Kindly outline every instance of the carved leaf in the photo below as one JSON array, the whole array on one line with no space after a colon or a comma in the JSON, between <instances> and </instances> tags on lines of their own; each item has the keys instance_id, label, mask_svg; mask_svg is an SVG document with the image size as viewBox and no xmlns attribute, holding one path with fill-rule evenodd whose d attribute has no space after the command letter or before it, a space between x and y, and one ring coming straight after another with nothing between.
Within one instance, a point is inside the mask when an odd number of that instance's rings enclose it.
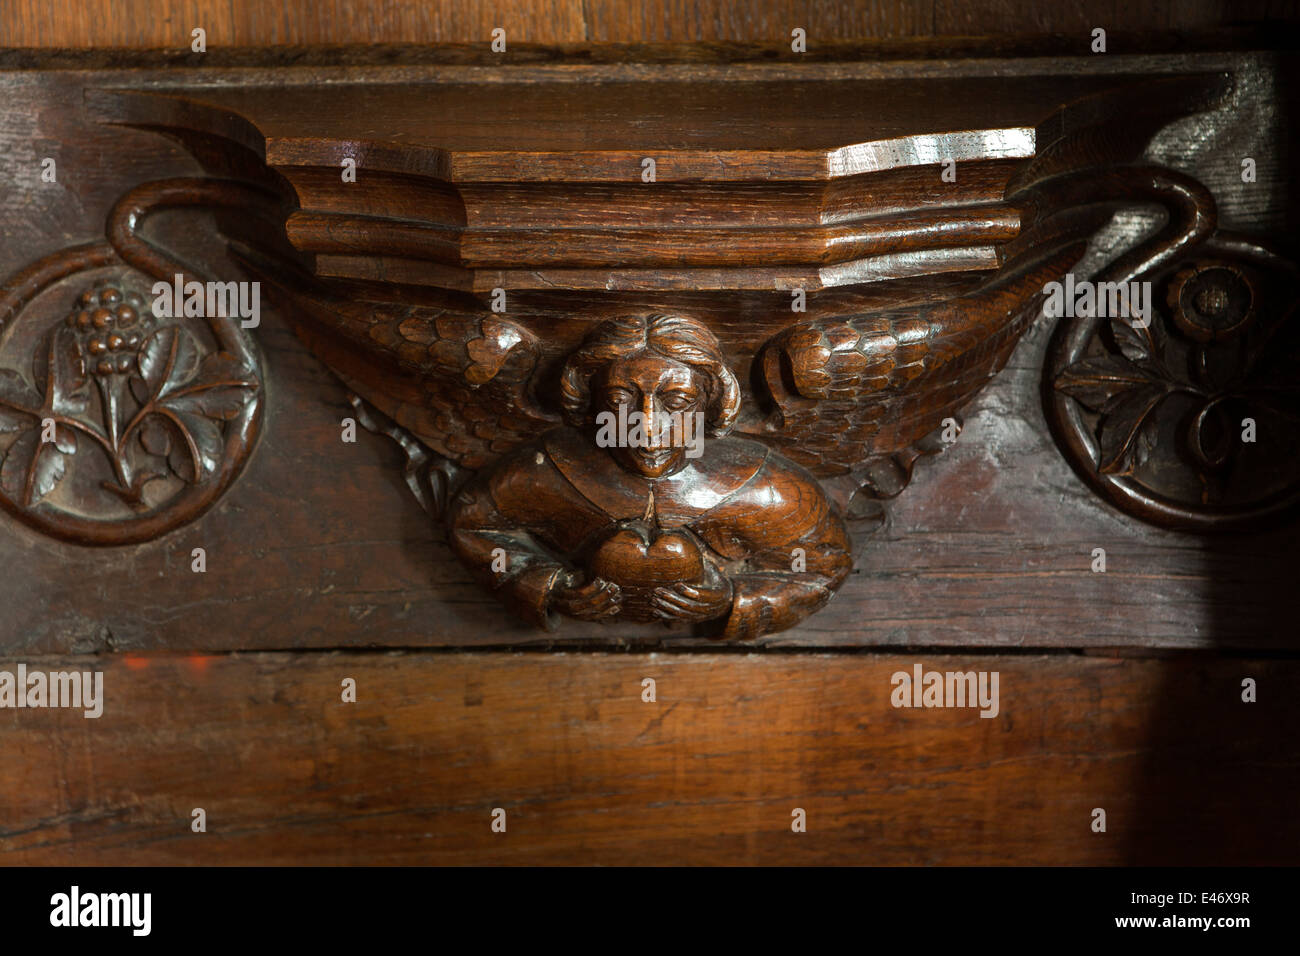
<instances>
[{"instance_id":1,"label":"carved leaf","mask_svg":"<svg viewBox=\"0 0 1300 956\"><path fill-rule=\"evenodd\" d=\"M249 375L239 376L240 369L230 360L214 362L208 360L224 358L221 356L210 356L202 364L195 379L163 397L161 402L169 407L182 411L224 421L234 418L255 396L257 384Z\"/></svg>"},{"instance_id":2,"label":"carved leaf","mask_svg":"<svg viewBox=\"0 0 1300 956\"><path fill-rule=\"evenodd\" d=\"M258 387L255 371L226 353L215 353L199 359L197 344L190 332L177 325L160 330L147 342L140 359L143 389L153 395L154 408L163 414L150 417L142 427L141 442L153 454L167 455L170 468L184 480L195 483L218 471L224 450L221 423L239 415L255 397Z\"/></svg>"},{"instance_id":3,"label":"carved leaf","mask_svg":"<svg viewBox=\"0 0 1300 956\"><path fill-rule=\"evenodd\" d=\"M216 472L220 463L223 451L222 433L219 425L207 417L182 411L171 411L171 422L180 434L181 441L174 443L168 458L169 464L177 475L187 482L194 483Z\"/></svg>"},{"instance_id":4,"label":"carved leaf","mask_svg":"<svg viewBox=\"0 0 1300 956\"><path fill-rule=\"evenodd\" d=\"M176 411L220 421L233 419L251 400L255 391L254 386L214 386L172 396L163 403Z\"/></svg>"},{"instance_id":5,"label":"carved leaf","mask_svg":"<svg viewBox=\"0 0 1300 956\"><path fill-rule=\"evenodd\" d=\"M1112 412L1128 392L1156 387L1161 389L1165 387L1155 376L1129 360L1115 356L1107 356L1103 358L1084 360L1068 367L1056 380L1055 387L1092 410L1104 414Z\"/></svg>"},{"instance_id":6,"label":"carved leaf","mask_svg":"<svg viewBox=\"0 0 1300 956\"><path fill-rule=\"evenodd\" d=\"M19 373L11 369L0 369L0 432L10 432L35 427L39 418L37 411L42 404L40 396L22 377Z\"/></svg>"},{"instance_id":7,"label":"carved leaf","mask_svg":"<svg viewBox=\"0 0 1300 956\"><path fill-rule=\"evenodd\" d=\"M9 496L15 500L25 502L28 507L33 506L54 490L66 473L68 457L76 453L76 433L62 425L55 425L55 442L43 442L39 429L31 429L11 445L0 468L0 482Z\"/></svg>"},{"instance_id":8,"label":"carved leaf","mask_svg":"<svg viewBox=\"0 0 1300 956\"><path fill-rule=\"evenodd\" d=\"M1100 452L1099 472L1103 474L1129 474L1141 463L1144 447L1149 445L1152 435L1146 430L1154 425L1153 413L1159 404L1171 391L1166 385L1154 382L1118 395L1100 424L1099 434Z\"/></svg>"},{"instance_id":9,"label":"carved leaf","mask_svg":"<svg viewBox=\"0 0 1300 956\"><path fill-rule=\"evenodd\" d=\"M186 382L194 375L199 363L199 350L193 334L179 325L169 325L156 330L146 341L139 356L139 368L149 395L162 396Z\"/></svg>"},{"instance_id":10,"label":"carved leaf","mask_svg":"<svg viewBox=\"0 0 1300 956\"><path fill-rule=\"evenodd\" d=\"M1153 315L1144 329L1137 325L1144 320L1136 318L1112 317L1109 324L1116 345L1124 356L1133 362L1141 364L1158 362L1157 357L1163 352L1163 331Z\"/></svg>"},{"instance_id":11,"label":"carved leaf","mask_svg":"<svg viewBox=\"0 0 1300 956\"><path fill-rule=\"evenodd\" d=\"M86 393L87 379L83 361L72 330L60 324L50 335L45 359L46 403L55 414L67 415L85 411L88 400Z\"/></svg>"}]
</instances>

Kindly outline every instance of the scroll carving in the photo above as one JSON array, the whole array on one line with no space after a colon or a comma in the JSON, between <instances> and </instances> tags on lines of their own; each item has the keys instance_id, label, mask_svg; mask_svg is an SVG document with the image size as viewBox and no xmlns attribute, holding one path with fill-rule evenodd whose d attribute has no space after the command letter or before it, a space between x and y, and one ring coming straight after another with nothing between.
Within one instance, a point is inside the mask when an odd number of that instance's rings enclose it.
<instances>
[{"instance_id":1,"label":"scroll carving","mask_svg":"<svg viewBox=\"0 0 1300 956\"><path fill-rule=\"evenodd\" d=\"M1300 388L1294 375L1300 355L1296 266L1284 257L1246 237L1215 231L1216 210L1208 190L1191 181L1170 204L1170 223L1164 230L1100 272L1093 286L1146 282L1153 290L1150 316L1098 314L1060 320L1047 358L1047 416L1062 449L1076 470L1104 497L1130 515L1165 526L1196 531L1228 530L1268 520L1300 504L1300 436Z\"/></svg>"}]
</instances>

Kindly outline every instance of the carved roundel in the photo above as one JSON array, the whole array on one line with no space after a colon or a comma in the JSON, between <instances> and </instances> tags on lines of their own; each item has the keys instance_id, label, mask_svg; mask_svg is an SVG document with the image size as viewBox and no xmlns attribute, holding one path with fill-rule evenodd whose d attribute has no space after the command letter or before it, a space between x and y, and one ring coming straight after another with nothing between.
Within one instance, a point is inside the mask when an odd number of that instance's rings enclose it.
<instances>
[{"instance_id":1,"label":"carved roundel","mask_svg":"<svg viewBox=\"0 0 1300 956\"><path fill-rule=\"evenodd\" d=\"M104 244L63 252L33 265L0 289L0 500L0 505L39 531L78 543L100 545L128 544L153 539L195 518L215 502L243 467L259 427L263 393L259 363L250 340L234 320L161 317L154 308L153 278L122 264Z\"/></svg>"},{"instance_id":2,"label":"carved roundel","mask_svg":"<svg viewBox=\"0 0 1300 956\"><path fill-rule=\"evenodd\" d=\"M1209 241L1193 262L1179 262L1152 276L1152 313L1148 328L1120 317L1063 319L1048 354L1047 414L1061 447L1075 468L1112 503L1145 521L1190 530L1233 529L1264 521L1300 503L1300 327L1294 265L1242 239L1222 237Z\"/></svg>"}]
</instances>

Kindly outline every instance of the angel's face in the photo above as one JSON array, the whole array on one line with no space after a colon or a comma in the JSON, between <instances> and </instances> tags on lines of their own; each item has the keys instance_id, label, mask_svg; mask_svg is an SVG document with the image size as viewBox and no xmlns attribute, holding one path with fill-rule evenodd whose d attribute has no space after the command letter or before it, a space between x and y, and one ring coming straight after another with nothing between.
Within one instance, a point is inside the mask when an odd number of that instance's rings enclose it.
<instances>
[{"instance_id":1,"label":"angel's face","mask_svg":"<svg viewBox=\"0 0 1300 956\"><path fill-rule=\"evenodd\" d=\"M600 378L593 399L598 423L613 424L613 431L598 429L597 443L605 447L623 468L647 478L658 478L675 473L684 467L688 458L699 454L707 401L707 384L702 375L688 365L651 352L641 352L611 363Z\"/></svg>"}]
</instances>

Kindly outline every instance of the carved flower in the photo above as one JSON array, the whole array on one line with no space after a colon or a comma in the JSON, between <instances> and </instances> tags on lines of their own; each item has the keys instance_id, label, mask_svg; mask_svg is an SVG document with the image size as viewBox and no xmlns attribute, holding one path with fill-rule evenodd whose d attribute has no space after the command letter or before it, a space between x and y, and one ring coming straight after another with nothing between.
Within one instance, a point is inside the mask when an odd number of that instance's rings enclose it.
<instances>
[{"instance_id":1,"label":"carved flower","mask_svg":"<svg viewBox=\"0 0 1300 956\"><path fill-rule=\"evenodd\" d=\"M1115 317L1100 336L1104 349L1064 369L1054 386L1097 415L1098 471L1103 474L1130 475L1145 462L1159 430L1159 411L1174 395L1183 398L1182 444L1201 476L1207 500L1216 500L1222 492L1222 477L1241 448L1235 437L1244 416L1263 409L1294 418L1298 395L1296 383L1282 354L1294 346L1294 309L1264 329L1255 324L1255 288L1245 272L1224 262L1199 262L1176 273L1168 286L1169 323L1156 314L1145 329Z\"/></svg>"},{"instance_id":2,"label":"carved flower","mask_svg":"<svg viewBox=\"0 0 1300 956\"><path fill-rule=\"evenodd\" d=\"M1177 327L1191 339L1203 343L1229 340L1241 334L1254 320L1254 294L1252 286L1240 270L1230 265L1215 263L1199 263L1182 270L1176 275L1169 288L1168 301Z\"/></svg>"},{"instance_id":3,"label":"carved flower","mask_svg":"<svg viewBox=\"0 0 1300 956\"><path fill-rule=\"evenodd\" d=\"M84 447L99 448L111 469L111 476L99 484L135 508L145 508L145 485L170 473L187 483L200 483L218 472L225 454L224 423L240 416L259 390L257 370L243 358L207 348L184 323L161 324L146 303L143 293L120 284L101 283L81 294L64 322L54 325L37 353L33 388L15 369L0 369L0 433L18 433L2 452L0 486L10 498L32 508L57 487Z\"/></svg>"}]
</instances>

